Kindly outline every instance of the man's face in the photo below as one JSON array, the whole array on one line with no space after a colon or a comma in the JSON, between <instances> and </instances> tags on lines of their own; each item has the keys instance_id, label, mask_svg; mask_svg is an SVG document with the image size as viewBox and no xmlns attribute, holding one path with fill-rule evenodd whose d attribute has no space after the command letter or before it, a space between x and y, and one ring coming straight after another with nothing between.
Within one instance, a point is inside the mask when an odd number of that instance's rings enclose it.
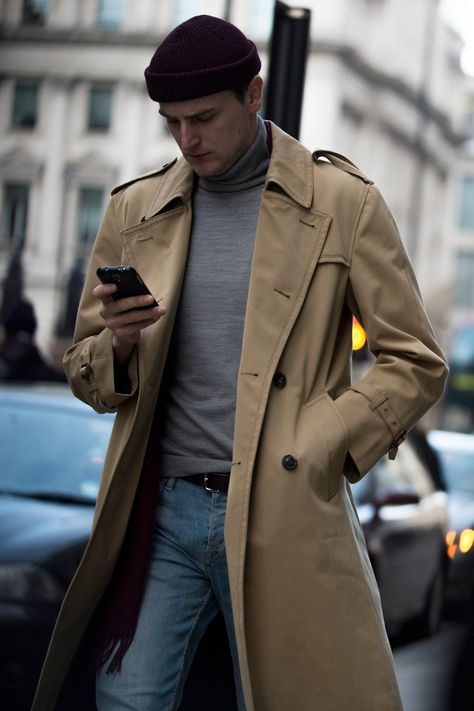
<instances>
[{"instance_id":1,"label":"man's face","mask_svg":"<svg viewBox=\"0 0 474 711\"><path fill-rule=\"evenodd\" d=\"M257 76L252 79L242 101L230 90L191 100L175 102L164 102L160 104L160 114L165 117L167 124L185 159L198 175L207 177L221 175L231 167L250 146L256 135L256 114L261 104L261 79Z\"/></svg>"}]
</instances>

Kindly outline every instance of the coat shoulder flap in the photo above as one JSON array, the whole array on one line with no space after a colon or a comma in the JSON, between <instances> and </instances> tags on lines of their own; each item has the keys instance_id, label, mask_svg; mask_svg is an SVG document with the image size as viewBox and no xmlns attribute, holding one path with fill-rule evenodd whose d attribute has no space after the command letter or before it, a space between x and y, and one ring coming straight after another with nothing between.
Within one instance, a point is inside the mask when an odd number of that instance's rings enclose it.
<instances>
[{"instance_id":1,"label":"coat shoulder flap","mask_svg":"<svg viewBox=\"0 0 474 711\"><path fill-rule=\"evenodd\" d=\"M313 152L312 157L315 164L317 164L321 159L325 159L331 163L336 167L359 178L368 184L373 184L373 180L369 178L353 163L346 157L336 152L322 149Z\"/></svg>"},{"instance_id":2,"label":"coat shoulder flap","mask_svg":"<svg viewBox=\"0 0 474 711\"><path fill-rule=\"evenodd\" d=\"M133 178L113 188L111 195L115 195L122 190L135 183L145 179L159 175L164 173L176 163L177 159L175 159L165 164L159 169L153 170L139 176Z\"/></svg>"}]
</instances>

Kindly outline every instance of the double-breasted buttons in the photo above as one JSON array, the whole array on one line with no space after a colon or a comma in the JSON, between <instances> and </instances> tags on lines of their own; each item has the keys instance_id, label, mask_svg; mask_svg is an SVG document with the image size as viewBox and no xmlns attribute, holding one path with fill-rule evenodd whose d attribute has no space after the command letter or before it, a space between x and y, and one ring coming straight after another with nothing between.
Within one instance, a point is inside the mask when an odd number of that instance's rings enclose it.
<instances>
[{"instance_id":1,"label":"double-breasted buttons","mask_svg":"<svg viewBox=\"0 0 474 711\"><path fill-rule=\"evenodd\" d=\"M296 458L292 455L288 454L283 457L282 462L283 467L288 470L293 470L297 468L298 462Z\"/></svg>"},{"instance_id":2,"label":"double-breasted buttons","mask_svg":"<svg viewBox=\"0 0 474 711\"><path fill-rule=\"evenodd\" d=\"M278 372L274 375L273 380L273 384L276 388L281 389L285 387L287 383L287 379L283 372Z\"/></svg>"}]
</instances>

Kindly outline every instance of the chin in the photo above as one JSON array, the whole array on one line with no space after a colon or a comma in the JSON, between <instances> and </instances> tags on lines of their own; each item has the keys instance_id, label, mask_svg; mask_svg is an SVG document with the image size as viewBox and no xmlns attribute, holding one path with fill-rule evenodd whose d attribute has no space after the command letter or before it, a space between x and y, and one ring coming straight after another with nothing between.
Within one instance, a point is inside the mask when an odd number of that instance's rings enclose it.
<instances>
[{"instance_id":1,"label":"chin","mask_svg":"<svg viewBox=\"0 0 474 711\"><path fill-rule=\"evenodd\" d=\"M188 162L196 174L201 177L217 177L223 174L232 167L234 161L226 161L209 158L210 159L193 159L187 158Z\"/></svg>"},{"instance_id":2,"label":"chin","mask_svg":"<svg viewBox=\"0 0 474 711\"><path fill-rule=\"evenodd\" d=\"M198 166L193 168L197 175L201 177L216 177L224 173L227 169L222 169L217 166L212 166L206 167Z\"/></svg>"}]
</instances>

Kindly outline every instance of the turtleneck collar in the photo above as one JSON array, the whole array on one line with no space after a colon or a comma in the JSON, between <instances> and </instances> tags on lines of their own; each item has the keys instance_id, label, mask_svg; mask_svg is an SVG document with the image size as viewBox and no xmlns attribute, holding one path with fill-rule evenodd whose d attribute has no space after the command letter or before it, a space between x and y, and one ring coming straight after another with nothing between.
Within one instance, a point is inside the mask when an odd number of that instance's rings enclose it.
<instances>
[{"instance_id":1,"label":"turtleneck collar","mask_svg":"<svg viewBox=\"0 0 474 711\"><path fill-rule=\"evenodd\" d=\"M257 135L250 147L229 170L219 176L205 177L199 177L198 184L198 189L208 192L237 192L249 189L264 184L269 162L269 151L267 141L267 134L264 121L257 114Z\"/></svg>"}]
</instances>

